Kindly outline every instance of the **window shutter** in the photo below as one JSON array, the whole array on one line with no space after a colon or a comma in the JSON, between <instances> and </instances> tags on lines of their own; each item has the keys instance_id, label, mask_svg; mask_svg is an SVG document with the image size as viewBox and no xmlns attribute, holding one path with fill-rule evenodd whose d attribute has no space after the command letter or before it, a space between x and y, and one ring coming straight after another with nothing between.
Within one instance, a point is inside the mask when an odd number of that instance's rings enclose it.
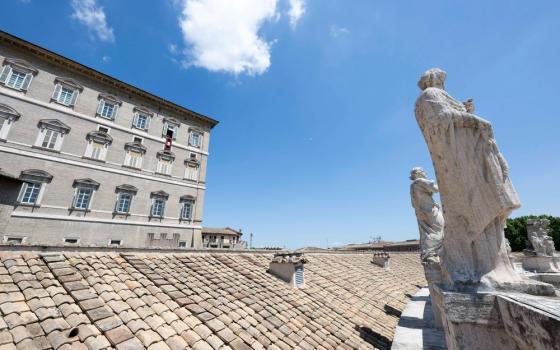
<instances>
[{"instance_id":1,"label":"window shutter","mask_svg":"<svg viewBox=\"0 0 560 350\"><path fill-rule=\"evenodd\" d=\"M61 90L61 86L60 84L56 84L54 92L52 98L54 100L58 100L59 95Z\"/></svg>"},{"instance_id":2,"label":"window shutter","mask_svg":"<svg viewBox=\"0 0 560 350\"><path fill-rule=\"evenodd\" d=\"M118 105L116 104L115 103L114 108L112 114L112 116L111 116L113 120L116 118L117 113L118 109Z\"/></svg>"},{"instance_id":3,"label":"window shutter","mask_svg":"<svg viewBox=\"0 0 560 350\"><path fill-rule=\"evenodd\" d=\"M27 91L28 88L31 82L33 75L34 74L28 73L25 78L21 89L25 91Z\"/></svg>"},{"instance_id":4,"label":"window shutter","mask_svg":"<svg viewBox=\"0 0 560 350\"><path fill-rule=\"evenodd\" d=\"M1 74L0 75L0 83L4 84L12 69L11 70L11 66L7 65L5 66L4 66Z\"/></svg>"},{"instance_id":5,"label":"window shutter","mask_svg":"<svg viewBox=\"0 0 560 350\"><path fill-rule=\"evenodd\" d=\"M102 112L104 107L105 102L104 100L100 100L99 104L98 105L97 114L100 115L101 115Z\"/></svg>"},{"instance_id":6,"label":"window shutter","mask_svg":"<svg viewBox=\"0 0 560 350\"><path fill-rule=\"evenodd\" d=\"M162 132L162 136L164 136L165 137L167 133L167 128L168 124L166 123L164 123Z\"/></svg>"},{"instance_id":7,"label":"window shutter","mask_svg":"<svg viewBox=\"0 0 560 350\"><path fill-rule=\"evenodd\" d=\"M75 104L79 93L77 89L76 88L73 92L72 97L70 104L70 106L74 106Z\"/></svg>"},{"instance_id":8,"label":"window shutter","mask_svg":"<svg viewBox=\"0 0 560 350\"><path fill-rule=\"evenodd\" d=\"M138 113L135 113L133 119L133 126L137 127L138 123Z\"/></svg>"},{"instance_id":9,"label":"window shutter","mask_svg":"<svg viewBox=\"0 0 560 350\"><path fill-rule=\"evenodd\" d=\"M150 124L152 116L151 118L151 116L147 116L146 125L145 129L147 129L145 130L149 129Z\"/></svg>"}]
</instances>

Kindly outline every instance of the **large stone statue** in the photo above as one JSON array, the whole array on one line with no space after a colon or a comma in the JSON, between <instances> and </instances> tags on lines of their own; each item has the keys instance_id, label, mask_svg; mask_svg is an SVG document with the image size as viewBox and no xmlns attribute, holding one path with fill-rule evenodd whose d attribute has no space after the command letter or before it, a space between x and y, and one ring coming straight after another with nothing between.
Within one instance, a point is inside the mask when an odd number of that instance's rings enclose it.
<instances>
[{"instance_id":1,"label":"large stone statue","mask_svg":"<svg viewBox=\"0 0 560 350\"><path fill-rule=\"evenodd\" d=\"M439 263L439 252L442 246L444 222L442 213L439 204L434 201L433 195L439 191L437 186L434 181L428 180L425 172L422 168L416 167L411 170L410 177L412 181L410 189L411 201L416 214L420 236L421 259L423 263Z\"/></svg>"},{"instance_id":2,"label":"large stone statue","mask_svg":"<svg viewBox=\"0 0 560 350\"><path fill-rule=\"evenodd\" d=\"M548 229L550 222L548 219L527 219L527 226L528 238L533 248L533 252L538 256L549 256L551 257L555 255L555 251L554 242L552 238L548 235Z\"/></svg>"},{"instance_id":3,"label":"large stone statue","mask_svg":"<svg viewBox=\"0 0 560 350\"><path fill-rule=\"evenodd\" d=\"M445 222L443 247L441 257L443 280L444 285L458 290L467 289L507 289L529 292L535 294L549 294L554 292L552 286L524 279L514 270L507 254L504 233L505 221L512 211L520 206L519 198L508 176L508 167L495 142L491 124L487 121L469 112L474 110L472 100L462 103L450 96L444 89L446 73L438 68L428 70L423 74L418 84L422 91L416 102L415 115L431 154L439 188Z\"/></svg>"}]
</instances>

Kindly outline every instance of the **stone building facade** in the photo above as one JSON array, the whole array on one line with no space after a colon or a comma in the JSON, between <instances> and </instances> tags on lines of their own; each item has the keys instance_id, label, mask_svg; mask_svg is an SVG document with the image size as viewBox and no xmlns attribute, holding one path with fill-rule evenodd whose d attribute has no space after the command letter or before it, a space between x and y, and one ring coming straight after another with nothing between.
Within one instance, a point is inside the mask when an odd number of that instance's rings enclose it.
<instances>
[{"instance_id":1,"label":"stone building facade","mask_svg":"<svg viewBox=\"0 0 560 350\"><path fill-rule=\"evenodd\" d=\"M152 247L168 247L202 248L202 221L210 131L218 121L192 111L6 33L0 31L0 166L4 172L14 175L23 181L8 221L2 227L1 244L17 236L29 245Z\"/></svg>"},{"instance_id":2,"label":"stone building facade","mask_svg":"<svg viewBox=\"0 0 560 350\"><path fill-rule=\"evenodd\" d=\"M204 227L202 231L203 248L208 248L231 249L246 249L247 246L246 242L241 240L242 233L241 229L237 230L232 229L228 227L220 228Z\"/></svg>"}]
</instances>

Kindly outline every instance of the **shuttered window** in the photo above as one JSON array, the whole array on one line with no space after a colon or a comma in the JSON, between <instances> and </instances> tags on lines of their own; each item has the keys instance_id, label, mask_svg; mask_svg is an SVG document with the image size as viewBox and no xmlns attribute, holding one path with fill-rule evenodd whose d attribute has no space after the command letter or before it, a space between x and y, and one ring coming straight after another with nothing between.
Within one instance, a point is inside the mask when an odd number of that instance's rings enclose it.
<instances>
[{"instance_id":1,"label":"shuttered window","mask_svg":"<svg viewBox=\"0 0 560 350\"><path fill-rule=\"evenodd\" d=\"M155 198L153 201L151 216L156 217L163 217L164 213L165 204L165 200L161 198Z\"/></svg>"},{"instance_id":2,"label":"shuttered window","mask_svg":"<svg viewBox=\"0 0 560 350\"><path fill-rule=\"evenodd\" d=\"M190 180L196 181L198 178L198 166L194 165L188 165L186 171L186 177L189 181Z\"/></svg>"},{"instance_id":3,"label":"shuttered window","mask_svg":"<svg viewBox=\"0 0 560 350\"><path fill-rule=\"evenodd\" d=\"M56 144L56 142L59 136L59 132L50 129L46 129L44 135L44 137L42 143L42 147L50 149L54 149Z\"/></svg>"},{"instance_id":4,"label":"shuttered window","mask_svg":"<svg viewBox=\"0 0 560 350\"><path fill-rule=\"evenodd\" d=\"M118 198L116 210L119 213L127 213L129 212L132 199L132 195L129 193L119 193Z\"/></svg>"},{"instance_id":5,"label":"shuttered window","mask_svg":"<svg viewBox=\"0 0 560 350\"><path fill-rule=\"evenodd\" d=\"M75 101L74 96L75 93L77 96L77 92L75 90L62 86L58 85L57 87L59 87L59 92L57 97L55 98L57 102L67 106L73 105Z\"/></svg>"},{"instance_id":6,"label":"shuttered window","mask_svg":"<svg viewBox=\"0 0 560 350\"><path fill-rule=\"evenodd\" d=\"M22 89L24 82L26 78L27 74L13 70L12 71L6 83L6 86L16 89Z\"/></svg>"},{"instance_id":7,"label":"shuttered window","mask_svg":"<svg viewBox=\"0 0 560 350\"><path fill-rule=\"evenodd\" d=\"M172 161L167 159L160 159L158 163L158 171L159 173L168 175L171 173Z\"/></svg>"},{"instance_id":8,"label":"shuttered window","mask_svg":"<svg viewBox=\"0 0 560 350\"><path fill-rule=\"evenodd\" d=\"M104 144L98 142L92 141L91 146L91 158L96 159L101 159L103 150L105 146Z\"/></svg>"},{"instance_id":9,"label":"shuttered window","mask_svg":"<svg viewBox=\"0 0 560 350\"><path fill-rule=\"evenodd\" d=\"M128 166L136 168L139 168L140 166L142 155L140 152L138 152L130 150L129 152L128 150L128 156L129 160L128 162Z\"/></svg>"},{"instance_id":10,"label":"shuttered window","mask_svg":"<svg viewBox=\"0 0 560 350\"><path fill-rule=\"evenodd\" d=\"M181 219L184 220L189 220L189 222L192 218L192 215L194 203L190 201L188 201L183 203L181 211Z\"/></svg>"},{"instance_id":11,"label":"shuttered window","mask_svg":"<svg viewBox=\"0 0 560 350\"><path fill-rule=\"evenodd\" d=\"M139 113L135 115L134 122L134 126L139 129L146 130L148 129L149 125L149 116Z\"/></svg>"}]
</instances>

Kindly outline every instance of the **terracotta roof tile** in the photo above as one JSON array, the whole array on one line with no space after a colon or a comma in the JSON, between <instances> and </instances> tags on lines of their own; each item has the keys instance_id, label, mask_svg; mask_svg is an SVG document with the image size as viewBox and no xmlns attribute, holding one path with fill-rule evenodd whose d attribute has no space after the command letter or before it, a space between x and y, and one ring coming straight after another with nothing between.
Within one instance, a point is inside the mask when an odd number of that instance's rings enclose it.
<instances>
[{"instance_id":1,"label":"terracotta roof tile","mask_svg":"<svg viewBox=\"0 0 560 350\"><path fill-rule=\"evenodd\" d=\"M404 308L410 295L425 283L417 254L393 254L390 269L383 269L371 264L369 254L306 254L308 262L305 266L305 288L295 289L266 272L272 256L267 254L205 253L165 254L68 253L63 254L1 253L0 261L0 346L47 349L103 349L107 348L128 349L181 349L190 347L196 349L319 349L388 348L398 320L394 315Z\"/></svg>"}]
</instances>

